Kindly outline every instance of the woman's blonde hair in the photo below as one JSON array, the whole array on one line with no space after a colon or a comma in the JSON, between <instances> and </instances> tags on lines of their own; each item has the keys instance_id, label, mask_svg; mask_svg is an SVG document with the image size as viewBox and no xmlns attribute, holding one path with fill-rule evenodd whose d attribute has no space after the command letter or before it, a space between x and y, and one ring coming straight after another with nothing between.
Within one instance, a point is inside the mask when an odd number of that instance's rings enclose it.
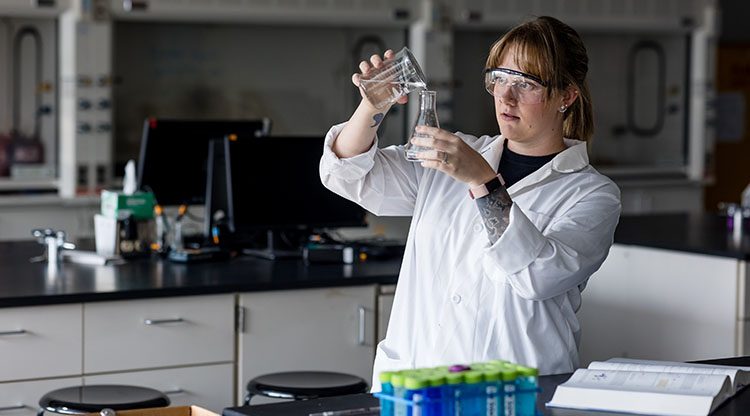
<instances>
[{"instance_id":1,"label":"woman's blonde hair","mask_svg":"<svg viewBox=\"0 0 750 416\"><path fill-rule=\"evenodd\" d=\"M566 24L557 19L547 16L543 16L518 25L493 44L487 57L486 68L495 68L500 65L506 52L514 46L516 50L516 64L523 71L537 76L547 84L547 99L551 98L555 90L561 91L572 85L580 94L564 114L563 137L580 140L588 140L593 135L593 119L591 98L586 77L588 70L588 59L587 52L582 40L576 31Z\"/></svg>"}]
</instances>

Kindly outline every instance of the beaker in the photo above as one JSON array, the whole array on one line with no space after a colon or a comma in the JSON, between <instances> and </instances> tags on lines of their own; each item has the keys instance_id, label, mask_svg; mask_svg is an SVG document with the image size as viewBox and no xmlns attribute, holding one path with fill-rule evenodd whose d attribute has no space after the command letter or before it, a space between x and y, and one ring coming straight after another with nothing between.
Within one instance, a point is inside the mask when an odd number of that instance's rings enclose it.
<instances>
[{"instance_id":1,"label":"beaker","mask_svg":"<svg viewBox=\"0 0 750 416\"><path fill-rule=\"evenodd\" d=\"M420 111L411 135L408 140L404 148L406 159L413 162L420 162L423 160L418 158L418 154L421 152L434 150L428 147L417 146L411 143L411 137L430 137L432 136L416 132L416 127L420 125L440 128L436 110L436 91L428 90L422 90L420 93Z\"/></svg>"},{"instance_id":2,"label":"beaker","mask_svg":"<svg viewBox=\"0 0 750 416\"><path fill-rule=\"evenodd\" d=\"M408 48L404 47L391 59L385 60L379 68L372 67L367 73L362 75L360 79L360 86L365 96L372 105L381 110L396 102L400 98L417 89L426 87L425 77L415 58Z\"/></svg>"}]
</instances>

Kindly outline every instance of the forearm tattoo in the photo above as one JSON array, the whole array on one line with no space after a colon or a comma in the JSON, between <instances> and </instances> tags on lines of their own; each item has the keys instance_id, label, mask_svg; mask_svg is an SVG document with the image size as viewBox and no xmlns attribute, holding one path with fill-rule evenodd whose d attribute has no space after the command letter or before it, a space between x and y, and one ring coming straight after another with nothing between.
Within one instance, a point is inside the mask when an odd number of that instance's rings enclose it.
<instances>
[{"instance_id":1,"label":"forearm tattoo","mask_svg":"<svg viewBox=\"0 0 750 416\"><path fill-rule=\"evenodd\" d=\"M513 203L505 187L501 186L492 191L486 196L475 199L485 226L490 243L493 244L497 242L509 225L509 220L510 210Z\"/></svg>"},{"instance_id":2,"label":"forearm tattoo","mask_svg":"<svg viewBox=\"0 0 750 416\"><path fill-rule=\"evenodd\" d=\"M382 113L378 113L373 116L373 122L374 124L370 126L371 128L374 127L378 126L382 121L384 117L384 114Z\"/></svg>"}]
</instances>

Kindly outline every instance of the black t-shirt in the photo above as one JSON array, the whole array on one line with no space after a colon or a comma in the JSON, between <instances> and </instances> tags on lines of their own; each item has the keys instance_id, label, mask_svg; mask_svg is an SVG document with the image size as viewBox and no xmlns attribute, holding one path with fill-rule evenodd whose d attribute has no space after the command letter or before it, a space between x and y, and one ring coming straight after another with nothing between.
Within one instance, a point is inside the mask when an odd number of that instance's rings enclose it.
<instances>
[{"instance_id":1,"label":"black t-shirt","mask_svg":"<svg viewBox=\"0 0 750 416\"><path fill-rule=\"evenodd\" d=\"M511 186L537 170L555 157L558 153L542 156L528 156L519 154L512 151L508 148L508 140L506 139L503 144L504 148L499 165L498 171L504 180L506 188Z\"/></svg>"}]
</instances>

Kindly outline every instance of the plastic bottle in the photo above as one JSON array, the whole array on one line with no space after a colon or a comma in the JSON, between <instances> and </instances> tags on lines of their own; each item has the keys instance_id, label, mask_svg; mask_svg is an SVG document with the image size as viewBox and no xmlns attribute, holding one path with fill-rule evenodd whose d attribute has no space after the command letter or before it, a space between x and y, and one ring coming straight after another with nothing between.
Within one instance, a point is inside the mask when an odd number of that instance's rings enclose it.
<instances>
[{"instance_id":1,"label":"plastic bottle","mask_svg":"<svg viewBox=\"0 0 750 416\"><path fill-rule=\"evenodd\" d=\"M379 378L381 385L381 393L388 396L393 397L394 393L393 388L391 381L393 374L395 373L386 371L379 374ZM394 408L394 402L391 400L385 399L381 401L381 416L393 416Z\"/></svg>"},{"instance_id":2,"label":"plastic bottle","mask_svg":"<svg viewBox=\"0 0 750 416\"><path fill-rule=\"evenodd\" d=\"M498 368L492 368L492 366L488 366L486 370L483 371L485 384L486 402L486 416L504 416L504 411L502 370Z\"/></svg>"},{"instance_id":3,"label":"plastic bottle","mask_svg":"<svg viewBox=\"0 0 750 416\"><path fill-rule=\"evenodd\" d=\"M516 381L516 416L534 416L536 412L536 400L538 385L538 370L534 368L517 365L516 368L518 375Z\"/></svg>"},{"instance_id":4,"label":"plastic bottle","mask_svg":"<svg viewBox=\"0 0 750 416\"><path fill-rule=\"evenodd\" d=\"M483 415L486 409L485 386L483 373L479 371L471 370L463 373L464 379L464 384L462 385L461 402L461 415Z\"/></svg>"},{"instance_id":5,"label":"plastic bottle","mask_svg":"<svg viewBox=\"0 0 750 416\"><path fill-rule=\"evenodd\" d=\"M417 374L405 376L404 383L404 399L411 401L414 406L406 406L406 416L419 415L425 415L425 400L427 396L428 381L424 376Z\"/></svg>"},{"instance_id":6,"label":"plastic bottle","mask_svg":"<svg viewBox=\"0 0 750 416\"><path fill-rule=\"evenodd\" d=\"M158 253L162 254L168 251L169 246L168 235L168 226L167 219L162 207L158 204L154 206L156 230L156 243L152 245L152 249Z\"/></svg>"},{"instance_id":7,"label":"plastic bottle","mask_svg":"<svg viewBox=\"0 0 750 416\"><path fill-rule=\"evenodd\" d=\"M406 390L404 386L404 381L405 376L400 372L393 374L391 378L391 383L393 387L393 397L400 399L405 399ZM407 416L407 406L403 403L395 400L393 408L393 412L394 416Z\"/></svg>"},{"instance_id":8,"label":"plastic bottle","mask_svg":"<svg viewBox=\"0 0 750 416\"><path fill-rule=\"evenodd\" d=\"M741 195L741 207L744 208L750 208L750 184L748 184L744 189Z\"/></svg>"},{"instance_id":9,"label":"plastic bottle","mask_svg":"<svg viewBox=\"0 0 750 416\"><path fill-rule=\"evenodd\" d=\"M460 410L462 388L460 387L464 381L463 373L459 372L455 373L449 373L445 374L446 383L443 389L443 415L449 416L465 414Z\"/></svg>"},{"instance_id":10,"label":"plastic bottle","mask_svg":"<svg viewBox=\"0 0 750 416\"><path fill-rule=\"evenodd\" d=\"M504 416L515 416L516 403L516 384L517 372L513 364L507 364L501 369L502 375L504 401L503 399Z\"/></svg>"},{"instance_id":11,"label":"plastic bottle","mask_svg":"<svg viewBox=\"0 0 750 416\"><path fill-rule=\"evenodd\" d=\"M434 369L431 374L427 375L426 377L428 384L426 392L427 402L425 408L424 407L425 412L423 416L438 416L443 415L442 411L443 407L443 399L444 387L446 383L446 372L438 369Z\"/></svg>"}]
</instances>

